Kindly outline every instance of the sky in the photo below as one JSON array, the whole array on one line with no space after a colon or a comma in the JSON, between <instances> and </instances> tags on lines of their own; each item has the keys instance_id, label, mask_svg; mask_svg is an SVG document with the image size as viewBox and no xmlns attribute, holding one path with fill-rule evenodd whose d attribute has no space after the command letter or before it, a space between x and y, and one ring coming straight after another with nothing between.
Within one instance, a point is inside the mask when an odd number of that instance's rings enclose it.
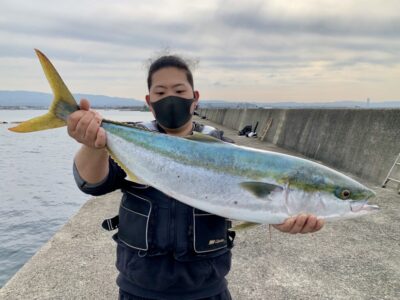
<instances>
[{"instance_id":1,"label":"sky","mask_svg":"<svg viewBox=\"0 0 400 300\"><path fill-rule=\"evenodd\" d=\"M171 1L153 0L140 1L106 0L38 1L0 0L0 90L23 90L51 92L33 49L38 48L49 57L72 92L124 97L142 100L147 93L146 81L148 62L162 54L178 54L189 60L193 69L195 88L200 91L201 99L249 102L277 102L286 101L309 102L352 100L377 102L391 100L400 100L400 0L350 0L346 1L330 0L263 0L230 1L218 0L175 0Z\"/></svg>"}]
</instances>

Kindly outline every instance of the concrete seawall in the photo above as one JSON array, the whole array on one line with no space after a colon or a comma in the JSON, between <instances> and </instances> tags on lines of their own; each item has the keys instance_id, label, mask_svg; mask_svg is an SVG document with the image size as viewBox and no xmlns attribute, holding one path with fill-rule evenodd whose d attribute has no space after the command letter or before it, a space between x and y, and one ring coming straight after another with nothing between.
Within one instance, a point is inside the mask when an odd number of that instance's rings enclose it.
<instances>
[{"instance_id":1,"label":"concrete seawall","mask_svg":"<svg viewBox=\"0 0 400 300\"><path fill-rule=\"evenodd\" d=\"M260 136L267 125L272 121L264 140L283 148L293 150L313 159L320 161L337 169L342 170L376 183L381 183L385 178L400 150L400 109L371 110L343 109L200 109L200 115L211 121L236 130L242 129L246 125L254 125L258 122L257 134Z\"/></svg>"}]
</instances>

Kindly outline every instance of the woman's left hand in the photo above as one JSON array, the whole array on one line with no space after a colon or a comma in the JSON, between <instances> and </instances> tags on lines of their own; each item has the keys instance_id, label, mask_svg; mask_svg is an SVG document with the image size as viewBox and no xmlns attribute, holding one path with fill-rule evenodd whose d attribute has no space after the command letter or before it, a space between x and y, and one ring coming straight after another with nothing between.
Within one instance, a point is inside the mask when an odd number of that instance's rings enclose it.
<instances>
[{"instance_id":1,"label":"woman's left hand","mask_svg":"<svg viewBox=\"0 0 400 300\"><path fill-rule=\"evenodd\" d=\"M302 214L297 216L286 219L284 223L276 225L271 225L280 231L293 234L302 233L302 234L315 232L319 230L323 227L325 222L321 219L317 219L317 217L313 215Z\"/></svg>"}]
</instances>

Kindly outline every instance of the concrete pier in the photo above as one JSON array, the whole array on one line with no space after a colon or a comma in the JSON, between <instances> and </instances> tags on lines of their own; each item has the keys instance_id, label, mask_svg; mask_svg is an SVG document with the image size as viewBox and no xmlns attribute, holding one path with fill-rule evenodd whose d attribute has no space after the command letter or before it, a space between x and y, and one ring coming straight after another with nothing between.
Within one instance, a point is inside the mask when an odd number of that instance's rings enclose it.
<instances>
[{"instance_id":1,"label":"concrete pier","mask_svg":"<svg viewBox=\"0 0 400 300\"><path fill-rule=\"evenodd\" d=\"M394 189L381 189L378 181L363 178L356 178L377 192L377 197L373 202L381 206L381 211L377 214L353 220L329 223L318 233L303 235L289 235L271 229L271 238L266 225L238 233L233 251L233 264L228 279L233 299L244 300L265 299L400 299L400 213L399 196ZM112 234L101 229L100 224L103 219L115 215L118 209L120 193L116 192L105 196L90 199L72 219L0 290L0 299L117 299L115 260L115 244L111 238ZM241 137L237 135L237 128L218 125L207 120L196 120L225 130L225 135L235 140L237 144L263 149L301 155L291 150L284 150L271 143L262 142L255 138ZM288 125L283 121L276 121L275 128L267 139L282 141L282 137ZM231 122L241 118L239 112L228 112L236 116L230 118ZM236 126L247 124L249 119ZM372 160L365 168L376 162ZM318 153L323 157L323 153L320 149ZM211 110L207 114L210 119ZM287 115L292 112L280 113ZM381 137L373 136L375 140Z\"/></svg>"},{"instance_id":2,"label":"concrete pier","mask_svg":"<svg viewBox=\"0 0 400 300\"><path fill-rule=\"evenodd\" d=\"M254 125L258 122L257 132L260 137L268 124L269 128L264 140L285 149L289 149L313 159L321 161L325 164L376 183L382 183L400 151L400 109L255 109L200 109L200 115L218 124L237 130L241 129L246 125Z\"/></svg>"}]
</instances>

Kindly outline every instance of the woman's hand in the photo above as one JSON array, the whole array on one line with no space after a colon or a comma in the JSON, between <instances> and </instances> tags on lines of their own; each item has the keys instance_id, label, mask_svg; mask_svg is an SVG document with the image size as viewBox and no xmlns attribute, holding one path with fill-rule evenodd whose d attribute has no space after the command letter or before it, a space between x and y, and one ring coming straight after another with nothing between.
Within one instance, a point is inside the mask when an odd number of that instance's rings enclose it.
<instances>
[{"instance_id":1,"label":"woman's hand","mask_svg":"<svg viewBox=\"0 0 400 300\"><path fill-rule=\"evenodd\" d=\"M313 215L309 214L300 214L300 215L286 219L283 224L275 225L271 225L279 231L293 234L302 233L302 234L315 232L319 230L323 227L325 222L321 219L317 219L317 217Z\"/></svg>"},{"instance_id":2,"label":"woman's hand","mask_svg":"<svg viewBox=\"0 0 400 300\"><path fill-rule=\"evenodd\" d=\"M97 112L93 110L90 110L90 104L88 100L82 99L80 102L80 110L76 111L69 116L67 123L68 134L77 141L91 148L98 149L104 148L106 144L106 133L104 129L100 127L102 120L101 115Z\"/></svg>"}]
</instances>

